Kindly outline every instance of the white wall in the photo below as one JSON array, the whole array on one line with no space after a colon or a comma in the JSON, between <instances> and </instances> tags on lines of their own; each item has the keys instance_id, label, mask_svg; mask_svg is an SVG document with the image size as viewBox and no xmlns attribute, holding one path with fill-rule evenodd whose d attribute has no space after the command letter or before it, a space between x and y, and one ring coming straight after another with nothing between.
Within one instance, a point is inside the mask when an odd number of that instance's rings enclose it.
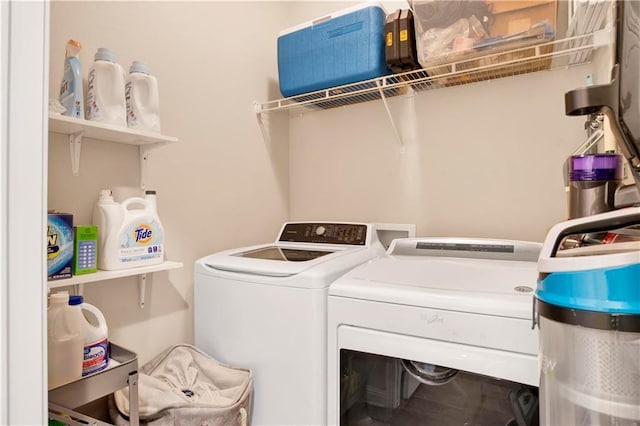
<instances>
[{"instance_id":1,"label":"white wall","mask_svg":"<svg viewBox=\"0 0 640 426\"><path fill-rule=\"evenodd\" d=\"M290 130L291 214L293 219L308 219L315 217L334 219L416 223L418 235L494 237L542 241L549 227L567 217L562 168L564 159L584 140L583 117L569 118L564 115L564 92L585 84L583 79L590 67L581 67L566 71L543 72L464 86L439 89L420 93L411 98L395 98L388 101L405 141L405 154L401 151L381 102L374 102L292 117Z\"/></svg>"},{"instance_id":2,"label":"white wall","mask_svg":"<svg viewBox=\"0 0 640 426\"><path fill-rule=\"evenodd\" d=\"M136 278L119 279L85 286L85 297L105 313L113 341L137 352L142 363L173 343L193 341L192 281L193 261L200 257L227 248L273 240L282 223L289 215L288 195L289 187L287 133L275 129L274 143L263 141L253 109L253 100L277 98L275 35L286 23L285 3L268 2L53 2L51 6L50 96L56 98L63 69L64 49L67 39L72 38L82 42L81 62L86 76L97 47L109 47L117 54L119 63L127 68L134 59L146 61L159 82L162 133L179 138L179 143L152 150L147 187L158 190L158 206L167 237L167 256L172 260L184 262L184 269L154 274L147 286L146 308L137 308ZM76 224L88 224L100 188L138 184L138 155L135 147L87 140L83 142L79 177L71 176L68 139L53 134L50 142L49 207L73 213Z\"/></svg>"}]
</instances>

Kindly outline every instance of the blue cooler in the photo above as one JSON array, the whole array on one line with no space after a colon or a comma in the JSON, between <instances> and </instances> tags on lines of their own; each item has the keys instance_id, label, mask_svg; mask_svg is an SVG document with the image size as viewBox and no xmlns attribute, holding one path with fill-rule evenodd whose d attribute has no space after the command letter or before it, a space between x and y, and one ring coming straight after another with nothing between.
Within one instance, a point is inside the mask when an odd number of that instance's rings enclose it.
<instances>
[{"instance_id":1,"label":"blue cooler","mask_svg":"<svg viewBox=\"0 0 640 426\"><path fill-rule=\"evenodd\" d=\"M632 207L559 223L551 229L544 244L539 260L540 276L536 293L536 305L537 321L540 328L540 419L542 425L638 425L640 421L640 207Z\"/></svg>"},{"instance_id":2,"label":"blue cooler","mask_svg":"<svg viewBox=\"0 0 640 426\"><path fill-rule=\"evenodd\" d=\"M389 74L385 57L384 30L386 14L381 5L369 3L365 3L290 28L280 32L278 36L278 67L280 91L285 98L301 94L379 77Z\"/></svg>"}]
</instances>

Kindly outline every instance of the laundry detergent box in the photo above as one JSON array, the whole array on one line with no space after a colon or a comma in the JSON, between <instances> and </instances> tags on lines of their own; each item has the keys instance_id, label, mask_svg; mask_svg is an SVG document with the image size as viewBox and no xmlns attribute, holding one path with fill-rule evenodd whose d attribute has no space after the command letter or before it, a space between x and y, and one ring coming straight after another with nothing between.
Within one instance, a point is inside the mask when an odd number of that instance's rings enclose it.
<instances>
[{"instance_id":1,"label":"laundry detergent box","mask_svg":"<svg viewBox=\"0 0 640 426\"><path fill-rule=\"evenodd\" d=\"M74 239L73 216L72 214L51 211L48 212L47 235L47 268L49 281L72 277L72 267L74 251Z\"/></svg>"},{"instance_id":2,"label":"laundry detergent box","mask_svg":"<svg viewBox=\"0 0 640 426\"><path fill-rule=\"evenodd\" d=\"M278 69L280 90L284 98L310 92L371 79L390 74L385 58L384 29L387 14L381 5L374 3L363 3L307 22L279 32L277 41Z\"/></svg>"}]
</instances>

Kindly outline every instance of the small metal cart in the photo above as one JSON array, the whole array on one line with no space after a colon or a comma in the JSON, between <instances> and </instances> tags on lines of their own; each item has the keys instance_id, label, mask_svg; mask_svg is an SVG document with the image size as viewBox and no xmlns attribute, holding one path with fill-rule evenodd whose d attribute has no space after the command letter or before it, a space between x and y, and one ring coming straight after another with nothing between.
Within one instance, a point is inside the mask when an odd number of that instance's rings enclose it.
<instances>
[{"instance_id":1,"label":"small metal cart","mask_svg":"<svg viewBox=\"0 0 640 426\"><path fill-rule=\"evenodd\" d=\"M129 389L130 417L129 421L131 426L139 426L138 399L138 363L136 354L110 342L110 357L109 366L104 370L49 390L48 394L49 408L49 419L57 421L67 425L105 425L110 424L73 411L72 409L88 403L111 393L128 385Z\"/></svg>"}]
</instances>

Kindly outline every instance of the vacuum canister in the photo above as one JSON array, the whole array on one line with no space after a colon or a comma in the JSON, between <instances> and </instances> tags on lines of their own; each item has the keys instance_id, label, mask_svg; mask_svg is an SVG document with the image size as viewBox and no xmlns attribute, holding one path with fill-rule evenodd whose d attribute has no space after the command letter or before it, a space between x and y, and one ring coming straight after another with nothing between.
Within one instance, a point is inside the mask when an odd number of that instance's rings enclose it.
<instances>
[{"instance_id":1,"label":"vacuum canister","mask_svg":"<svg viewBox=\"0 0 640 426\"><path fill-rule=\"evenodd\" d=\"M536 318L540 331L540 424L553 425L593 425L598 424L639 425L640 418L640 207L633 207L560 223L551 229L543 247L539 261L540 276L536 293ZM601 232L606 228L612 236L599 240L582 237L592 231ZM584 242L581 244L566 244L567 240Z\"/></svg>"},{"instance_id":2,"label":"vacuum canister","mask_svg":"<svg viewBox=\"0 0 640 426\"><path fill-rule=\"evenodd\" d=\"M569 196L569 218L573 219L592 215L612 210L614 206L614 199L615 191L623 178L622 156L617 154L587 154L571 156L569 176L570 183Z\"/></svg>"}]
</instances>

